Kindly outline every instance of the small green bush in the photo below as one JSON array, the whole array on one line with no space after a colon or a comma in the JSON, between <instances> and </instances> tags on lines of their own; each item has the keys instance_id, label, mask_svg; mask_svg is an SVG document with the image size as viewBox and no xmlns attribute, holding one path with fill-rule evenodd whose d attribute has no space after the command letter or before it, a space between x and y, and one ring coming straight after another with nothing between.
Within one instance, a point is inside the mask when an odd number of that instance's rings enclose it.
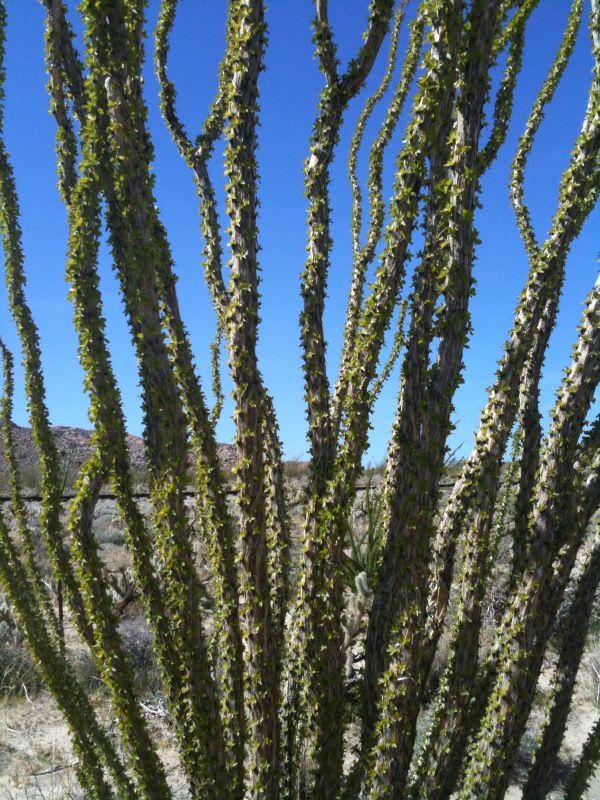
<instances>
[{"instance_id":1,"label":"small green bush","mask_svg":"<svg viewBox=\"0 0 600 800\"><path fill-rule=\"evenodd\" d=\"M355 590L356 578L361 573L365 574L368 586L372 588L376 585L384 541L384 503L382 489L374 484L369 475L361 510L365 517L365 526L349 526L347 533L346 552L344 563L344 573L346 585L351 591Z\"/></svg>"}]
</instances>

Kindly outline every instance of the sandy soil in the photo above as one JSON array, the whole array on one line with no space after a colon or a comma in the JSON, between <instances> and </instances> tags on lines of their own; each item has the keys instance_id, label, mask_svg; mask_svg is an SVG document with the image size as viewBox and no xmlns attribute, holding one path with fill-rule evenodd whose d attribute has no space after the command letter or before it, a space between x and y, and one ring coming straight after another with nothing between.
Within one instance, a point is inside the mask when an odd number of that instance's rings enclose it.
<instances>
[{"instance_id":1,"label":"sandy soil","mask_svg":"<svg viewBox=\"0 0 600 800\"><path fill-rule=\"evenodd\" d=\"M76 780L74 766L76 762L71 749L68 730L50 695L44 691L29 700L18 698L0 705L0 800L85 800ZM164 721L151 710L146 714L151 732L160 752L175 798L185 798L185 793L173 744ZM93 698L99 718L110 730L112 722L108 700L102 692L97 692Z\"/></svg>"},{"instance_id":2,"label":"sandy soil","mask_svg":"<svg viewBox=\"0 0 600 800\"><path fill-rule=\"evenodd\" d=\"M0 795L1 799L28 800L32 798L50 800L62 800L68 798L77 798L81 796L72 767L74 760L70 745L68 730L51 697L43 691L29 701L18 699L7 701L0 708Z\"/></svg>"},{"instance_id":3,"label":"sandy soil","mask_svg":"<svg viewBox=\"0 0 600 800\"><path fill-rule=\"evenodd\" d=\"M69 742L68 731L51 697L44 691L31 698L18 698L5 701L0 706L0 800L84 800L73 771L74 759ZM597 681L592 667L593 657L589 651L582 666L561 760L566 769L576 758L591 728L600 712L595 700ZM185 792L178 769L176 754L163 719L149 711L147 717L153 735L159 746L160 752L176 796L183 800ZM100 719L110 728L111 723L109 703L104 693L98 692L93 697ZM600 773L587 794L587 800L600 800ZM506 795L506 800L517 800L522 796L518 785L512 785ZM534 727L540 720L539 703L530 720ZM548 797L558 800L562 793L555 791ZM549 669L541 685L548 683Z\"/></svg>"}]
</instances>

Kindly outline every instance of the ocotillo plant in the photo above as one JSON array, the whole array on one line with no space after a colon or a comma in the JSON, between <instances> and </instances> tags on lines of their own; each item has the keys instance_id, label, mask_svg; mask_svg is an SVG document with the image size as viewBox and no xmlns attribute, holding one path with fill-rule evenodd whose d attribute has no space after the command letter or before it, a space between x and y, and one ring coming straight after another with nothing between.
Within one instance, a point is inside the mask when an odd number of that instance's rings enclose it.
<instances>
[{"instance_id":1,"label":"ocotillo plant","mask_svg":"<svg viewBox=\"0 0 600 800\"><path fill-rule=\"evenodd\" d=\"M573 0L560 47L533 106L512 162L509 192L530 267L474 442L446 503L440 502L456 390L461 383L478 238L475 221L483 176L506 141L530 17L540 0L439 0L366 2L364 41L344 68L325 0L315 0L314 43L323 83L305 164L308 254L301 279L300 325L310 457L298 560L294 560L277 413L256 357L260 323L257 135L260 75L268 63L267 24L263 0L229 0L226 37L215 99L195 137L182 124L167 63L178 0L163 0L154 42L162 115L197 188L205 276L218 322L212 365L219 408L209 409L179 306L173 257L154 194L152 146L143 80L146 24L144 0L82 0L83 52L78 51L70 8L61 0L44 0L49 102L57 126L57 168L69 233L66 269L93 432L93 453L78 477L66 519L61 514L61 465L47 407L38 333L27 300L17 183L3 137L4 102L0 114L0 225L9 302L20 339L30 420L41 470L41 538L55 584L62 588L68 624L92 655L109 694L117 737L109 737L71 666L61 615L40 571L39 555L23 497L11 426L13 387L12 356L3 344L4 385L1 421L14 524L0 514L0 583L47 686L68 722L84 795L95 800L168 800L173 792L137 695L134 670L120 632L119 613L94 529L94 512L102 486L111 485L121 516L134 584L150 627L170 724L189 798L331 799L490 800L505 796L549 644L558 640L557 668L525 789L526 798L544 798L564 732L600 570L599 544L588 534L600 501L600 423L586 427L600 375L600 280L591 289L547 430L540 423L539 389L544 360L556 320L567 255L600 195L600 0ZM531 222L523 175L547 106L560 81L586 19L593 62L587 108L566 169L546 239L538 240ZM390 40L383 81L364 103L350 147L353 262L339 373L332 379L323 328L331 253L330 173L348 106L363 88ZM128 453L124 412L107 336L97 261L104 225L139 368L152 524L140 512ZM376 548L359 580L360 602L347 602L348 517L357 493L375 400L399 360L401 377L382 486ZM227 348L236 429L235 509L227 501L228 483L218 459L214 422L220 407L219 342ZM512 561L499 628L483 637L483 609L496 547L503 536L512 538ZM203 605L196 531L184 507L189 453L194 455L196 509L214 602ZM600 756L597 725L568 784L568 797L581 797ZM224 140L227 231L223 231L209 156L220 139ZM370 146L366 187L360 185L357 163L375 107L387 97L390 105ZM397 154L390 204L383 197L384 161L403 111L409 120ZM429 677L443 637L447 651L433 699ZM6 7L0 0L0 61L4 61ZM346 685L349 641L361 657ZM408 252L417 227L423 228L423 247L415 258ZM388 359L383 361L387 330L398 326ZM404 24L411 28L405 53L398 44ZM416 724L425 716L429 721L418 745ZM224 265L225 240L232 258Z\"/></svg>"}]
</instances>

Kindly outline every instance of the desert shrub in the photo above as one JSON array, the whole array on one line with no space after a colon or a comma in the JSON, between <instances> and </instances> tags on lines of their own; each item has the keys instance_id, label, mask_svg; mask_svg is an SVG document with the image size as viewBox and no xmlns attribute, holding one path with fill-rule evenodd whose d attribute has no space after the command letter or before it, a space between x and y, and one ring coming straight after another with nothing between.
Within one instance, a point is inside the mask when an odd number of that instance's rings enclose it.
<instances>
[{"instance_id":1,"label":"desert shrub","mask_svg":"<svg viewBox=\"0 0 600 800\"><path fill-rule=\"evenodd\" d=\"M597 637L600 636L600 594L597 594L594 601L590 618L590 634Z\"/></svg>"},{"instance_id":2,"label":"desert shrub","mask_svg":"<svg viewBox=\"0 0 600 800\"><path fill-rule=\"evenodd\" d=\"M29 465L21 468L20 471L20 478L24 488L32 494L38 494L41 486L41 477L38 465Z\"/></svg>"},{"instance_id":3,"label":"desert shrub","mask_svg":"<svg viewBox=\"0 0 600 800\"><path fill-rule=\"evenodd\" d=\"M90 693L106 693L106 688L103 682L94 658L89 649L78 643L75 649L70 649L67 655L68 661L81 685Z\"/></svg>"},{"instance_id":4,"label":"desert shrub","mask_svg":"<svg viewBox=\"0 0 600 800\"><path fill-rule=\"evenodd\" d=\"M82 0L79 11L59 0L43 0L51 109L56 121L59 189L68 220L67 275L95 449L76 477L74 500L63 510L64 473L50 425L38 332L27 302L24 249L16 181L4 142L5 107L0 103L0 226L9 305L19 334L28 410L40 461L41 533L56 586L63 591L69 618L96 663L120 735L111 739L100 720L84 677L74 674L48 587L37 565L32 529L24 508L12 434L13 356L3 342L4 393L0 407L0 426L11 477L11 505L17 536L0 513L0 580L38 665L71 729L80 780L94 800L168 800L173 795L140 695L160 684L181 771L193 800L323 800L327 798L496 800L504 795L513 773L553 627L600 496L600 452L594 424L586 430L600 376L600 279L587 295L569 364L543 430L539 383L558 314L569 252L600 197L600 0L590 0L590 95L543 236L533 225L523 176L546 109L572 56L584 16L584 0L573 1L557 53L524 124L510 168L511 200L529 269L467 459L446 463L469 336L479 238L476 222L488 171L507 138L535 0L426 0L416 3L370 0L363 38L348 63L341 57L327 0L315 2L314 46L323 81L305 162L307 254L301 285L300 334L309 449L300 540L294 541L277 414L259 358L259 82L268 40L263 0L230 0L217 96L192 137L179 118L167 63L177 1L162 0L154 45L161 110L198 191L205 276L216 317L217 339L211 350L214 410L208 405L179 301L173 253L157 201L145 60L144 0ZM333 380L325 333L332 246L332 165L347 113L370 78L386 38L391 42L382 78L357 115L348 164L351 189L349 294L337 374ZM106 236L138 369L148 473L145 501L136 492L121 394L113 363L99 259ZM135 601L119 608L116 588L94 532L93 513L100 491L109 481L122 515ZM350 527L378 396L401 362L385 465L384 489L365 491L365 527ZM558 658L563 676L574 677L600 572L598 543L576 588ZM222 405L218 355L227 350L235 433L233 484L221 464L214 426ZM555 761L572 684L553 687L548 744L537 748L529 775ZM600 724L585 747L576 774L578 799L600 754ZM513 537L505 591L493 593L498 545L502 536ZM511 441L518 441L510 465L517 475L514 513L502 467ZM214 186L211 152L222 138L225 185ZM389 205L386 148L397 147ZM4 56L5 3L0 0L0 61ZM189 514L190 464L194 464L195 513ZM406 47L400 47L405 14L412 14ZM149 626L128 615L139 601ZM373 131L370 153L363 159L362 145ZM372 116L379 102L383 108L379 127ZM348 683L355 695L349 716ZM440 511L440 490L450 490Z\"/></svg>"},{"instance_id":5,"label":"desert shrub","mask_svg":"<svg viewBox=\"0 0 600 800\"><path fill-rule=\"evenodd\" d=\"M19 630L9 605L5 598L0 595L0 697L33 694L41 688L42 682L34 661L21 637Z\"/></svg>"},{"instance_id":6,"label":"desert shrub","mask_svg":"<svg viewBox=\"0 0 600 800\"><path fill-rule=\"evenodd\" d=\"M156 659L151 632L144 615L138 611L129 614L121 621L119 629L126 651L135 674L136 685L141 698L156 697L162 694L162 690L159 667Z\"/></svg>"},{"instance_id":7,"label":"desert shrub","mask_svg":"<svg viewBox=\"0 0 600 800\"><path fill-rule=\"evenodd\" d=\"M0 643L0 696L34 695L43 685L41 677L33 659L24 645Z\"/></svg>"},{"instance_id":8,"label":"desert shrub","mask_svg":"<svg viewBox=\"0 0 600 800\"><path fill-rule=\"evenodd\" d=\"M97 540L100 545L105 547L110 545L117 546L123 546L125 542L123 530L116 528L109 528L96 532Z\"/></svg>"},{"instance_id":9,"label":"desert shrub","mask_svg":"<svg viewBox=\"0 0 600 800\"><path fill-rule=\"evenodd\" d=\"M285 461L283 467L284 465L285 476L288 480L299 479L307 477L309 470L309 466L307 462L299 459L291 459Z\"/></svg>"},{"instance_id":10,"label":"desert shrub","mask_svg":"<svg viewBox=\"0 0 600 800\"><path fill-rule=\"evenodd\" d=\"M356 590L356 581L359 575L363 575L367 585L371 589L375 586L379 572L385 536L384 513L385 508L382 488L369 477L362 496L357 505L354 524L348 526L345 546L344 571L346 585L352 592Z\"/></svg>"}]
</instances>

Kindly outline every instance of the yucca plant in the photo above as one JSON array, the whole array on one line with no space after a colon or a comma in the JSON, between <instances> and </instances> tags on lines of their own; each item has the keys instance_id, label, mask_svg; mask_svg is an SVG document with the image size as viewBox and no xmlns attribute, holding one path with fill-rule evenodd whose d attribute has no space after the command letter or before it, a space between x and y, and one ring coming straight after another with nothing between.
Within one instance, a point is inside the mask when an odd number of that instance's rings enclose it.
<instances>
[{"instance_id":1,"label":"yucca plant","mask_svg":"<svg viewBox=\"0 0 600 800\"><path fill-rule=\"evenodd\" d=\"M56 121L59 186L68 222L67 274L93 433L93 454L79 473L65 522L61 512L61 464L50 426L38 332L27 302L17 186L3 137L0 116L0 222L9 305L20 337L29 414L40 465L41 537L54 580L61 588L69 621L94 660L110 698L118 739L108 735L66 652L61 616L41 572L12 442L12 356L4 346L3 442L9 476L13 525L0 515L0 581L43 678L70 726L79 783L93 800L167 800L173 795L139 698L134 671L94 528L94 510L102 487L109 484L121 515L135 589L148 621L166 709L190 799L253 798L487 800L503 798L527 723L549 638L569 585L568 625L546 725L531 775L556 758L598 579L596 546L587 534L600 500L599 438L584 431L600 375L600 281L591 288L547 430L540 423L539 387L544 358L554 328L569 250L597 204L600 187L600 2L573 0L560 47L532 108L512 162L509 190L530 267L470 453L442 509L439 502L454 408L468 337L481 182L507 136L530 16L540 0L423 0L413 3L369 0L363 41L347 65L341 65L327 0L315 1L314 44L323 82L305 165L308 253L302 277L300 330L310 453L299 558L291 565L292 540L276 411L256 356L260 311L257 214L259 77L266 64L267 21L262 0L229 0L226 39L215 100L193 136L180 120L167 61L178 0L162 0L154 48L163 117L197 188L206 278L229 363L236 435L235 513L228 504L228 483L219 462L214 427L179 306L172 253L154 193L152 144L143 81L146 21L144 0L82 0L83 50L77 48L70 10L62 0L41 0L46 12L46 56L51 110ZM401 366L397 403L366 563L370 594L356 704L347 702L348 523L366 453L374 403L398 360ZM538 241L526 201L523 174L545 111L568 64L583 18L588 19L593 63L587 108L561 183L547 237ZM364 103L350 148L353 258L340 368L334 380L328 367L323 320L332 247L329 182L345 113L369 77L387 39L390 45L382 83ZM140 512L127 447L125 419L106 329L97 257L105 228L138 366L152 516L150 524ZM484 607L498 536L512 536L512 570L499 624L488 647L480 648ZM568 797L581 797L600 754L597 726L568 784ZM425 688L443 633L446 657L420 748L415 748L417 725L430 698ZM220 139L224 139L227 230L223 232L209 158ZM520 432L514 465L514 519L506 525L503 461L515 428ZM366 187L359 181L357 164L374 107L386 97L384 120L370 143ZM389 205L382 194L384 155L396 147L393 191ZM194 464L197 527L185 510L190 453ZM204 601L197 535L210 572L211 609ZM527 797L543 797L549 786L531 778ZM401 53L398 32L410 15L408 48ZM4 56L5 4L0 0L0 61ZM424 246L412 258L411 241L422 224ZM394 135L404 108L409 119L400 145ZM591 552L581 575L572 568L586 547ZM393 323L398 329L386 360L386 333ZM226 240L232 254L226 270L222 255Z\"/></svg>"},{"instance_id":2,"label":"yucca plant","mask_svg":"<svg viewBox=\"0 0 600 800\"><path fill-rule=\"evenodd\" d=\"M368 479L364 492L359 502L358 511L360 515L360 520L348 526L345 550L344 567L346 586L353 592L356 587L356 579L358 575L363 574L368 587L374 587L379 571L384 542L384 498L380 487L373 483L372 479Z\"/></svg>"}]
</instances>

